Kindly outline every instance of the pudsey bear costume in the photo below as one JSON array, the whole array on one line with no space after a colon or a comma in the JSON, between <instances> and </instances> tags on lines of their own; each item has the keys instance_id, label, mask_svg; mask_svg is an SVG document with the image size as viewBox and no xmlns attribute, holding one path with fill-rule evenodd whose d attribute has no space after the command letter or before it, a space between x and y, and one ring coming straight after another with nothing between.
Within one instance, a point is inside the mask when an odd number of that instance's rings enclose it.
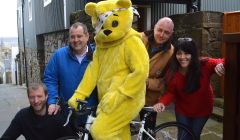
<instances>
[{"instance_id":1,"label":"pudsey bear costume","mask_svg":"<svg viewBox=\"0 0 240 140\"><path fill-rule=\"evenodd\" d=\"M91 2L86 4L85 9L86 13L91 16L94 29L95 27L96 34L94 38L96 43L96 49L94 53L93 60L88 66L81 82L73 95L69 100L69 105L77 109L76 99L85 100L97 85L99 104L97 110L97 117L91 127L91 133L94 140L131 140L130 131L130 127L129 123L136 117L145 103L145 96L146 86L145 82L148 76L149 66L149 57L141 38L141 34L136 31L132 28L133 14L135 9L131 7L132 4L130 0L108 0L95 3Z\"/></svg>"}]
</instances>

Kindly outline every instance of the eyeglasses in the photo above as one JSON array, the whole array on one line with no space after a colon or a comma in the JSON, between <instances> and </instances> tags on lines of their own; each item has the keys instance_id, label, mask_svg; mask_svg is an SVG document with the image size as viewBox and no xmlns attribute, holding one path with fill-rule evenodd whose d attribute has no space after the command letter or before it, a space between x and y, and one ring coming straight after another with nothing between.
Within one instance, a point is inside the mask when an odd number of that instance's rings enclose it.
<instances>
[{"instance_id":1,"label":"eyeglasses","mask_svg":"<svg viewBox=\"0 0 240 140\"><path fill-rule=\"evenodd\" d=\"M192 40L192 38L178 38L178 41L187 41L191 42Z\"/></svg>"}]
</instances>

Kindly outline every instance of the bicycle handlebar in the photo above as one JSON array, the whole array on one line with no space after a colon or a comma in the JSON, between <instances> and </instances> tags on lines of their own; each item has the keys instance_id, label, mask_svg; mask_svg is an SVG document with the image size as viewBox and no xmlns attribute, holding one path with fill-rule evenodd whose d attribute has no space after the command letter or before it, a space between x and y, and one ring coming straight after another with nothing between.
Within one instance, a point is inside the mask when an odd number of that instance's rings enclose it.
<instances>
[{"instance_id":1,"label":"bicycle handlebar","mask_svg":"<svg viewBox=\"0 0 240 140\"><path fill-rule=\"evenodd\" d=\"M80 101L79 99L75 101L79 104L77 106L79 111L77 111L73 108L72 107L68 107L69 112L67 118L67 119L63 126L66 126L69 122L72 115L75 114L76 116L89 115L95 111L96 109L96 107L88 107L86 104L89 102L81 100Z\"/></svg>"},{"instance_id":2,"label":"bicycle handlebar","mask_svg":"<svg viewBox=\"0 0 240 140\"><path fill-rule=\"evenodd\" d=\"M70 110L68 115L67 118L67 119L63 126L65 127L69 122L71 116L73 112L73 110Z\"/></svg>"},{"instance_id":3,"label":"bicycle handlebar","mask_svg":"<svg viewBox=\"0 0 240 140\"><path fill-rule=\"evenodd\" d=\"M151 112L157 112L155 111L154 110L152 106L145 106L147 107L143 107L143 111L144 110Z\"/></svg>"}]
</instances>

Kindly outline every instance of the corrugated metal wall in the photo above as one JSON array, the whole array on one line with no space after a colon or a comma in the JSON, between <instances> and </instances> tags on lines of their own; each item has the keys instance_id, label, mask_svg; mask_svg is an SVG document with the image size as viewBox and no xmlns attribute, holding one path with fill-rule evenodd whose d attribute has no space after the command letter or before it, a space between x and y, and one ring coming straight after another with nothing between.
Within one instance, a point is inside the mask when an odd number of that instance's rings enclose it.
<instances>
[{"instance_id":1,"label":"corrugated metal wall","mask_svg":"<svg viewBox=\"0 0 240 140\"><path fill-rule=\"evenodd\" d=\"M239 11L240 9L240 0L201 0L201 11L215 11L224 12L235 11Z\"/></svg>"},{"instance_id":2,"label":"corrugated metal wall","mask_svg":"<svg viewBox=\"0 0 240 140\"><path fill-rule=\"evenodd\" d=\"M86 3L90 2L88 1L90 0L80 0L80 2L79 9L82 10L85 8Z\"/></svg>"},{"instance_id":3,"label":"corrugated metal wall","mask_svg":"<svg viewBox=\"0 0 240 140\"><path fill-rule=\"evenodd\" d=\"M176 14L181 14L186 13L187 9L186 11L187 8L185 4L177 4L159 3L154 3L152 4L151 5L151 15L152 19L151 22L152 24L156 23L159 18ZM201 0L201 7L200 11L213 11L224 12L235 11L239 11L240 9L240 0Z\"/></svg>"},{"instance_id":4,"label":"corrugated metal wall","mask_svg":"<svg viewBox=\"0 0 240 140\"><path fill-rule=\"evenodd\" d=\"M28 0L24 0L24 8L23 13L24 15L23 19L24 33L24 38L23 36L25 43L25 47L27 48L31 48L36 47L36 29L35 31L36 27L35 20L36 19L35 14L35 10L34 12L35 7L34 2L37 2L33 0L31 0L32 10L32 19L33 20L29 21L29 6L30 6L28 2Z\"/></svg>"},{"instance_id":5,"label":"corrugated metal wall","mask_svg":"<svg viewBox=\"0 0 240 140\"><path fill-rule=\"evenodd\" d=\"M162 3L158 3L160 4L153 3L151 6L152 24L156 23L157 22L159 18L166 16L169 16L175 14L179 14L186 13L186 5L184 4L174 4Z\"/></svg>"},{"instance_id":6,"label":"corrugated metal wall","mask_svg":"<svg viewBox=\"0 0 240 140\"><path fill-rule=\"evenodd\" d=\"M33 1L35 2L35 9L34 9L36 13L35 12L36 20L36 34L40 34L45 33L56 31L63 29L64 29L64 15L63 0L52 0L52 2L48 5L45 7L43 6L43 2L42 0Z\"/></svg>"},{"instance_id":7,"label":"corrugated metal wall","mask_svg":"<svg viewBox=\"0 0 240 140\"><path fill-rule=\"evenodd\" d=\"M21 0L17 0L17 11L18 9L17 16L17 22L18 30L17 28L18 32L18 39L19 47L23 47L23 32L22 28L23 30L22 23L22 5Z\"/></svg>"},{"instance_id":8,"label":"corrugated metal wall","mask_svg":"<svg viewBox=\"0 0 240 140\"><path fill-rule=\"evenodd\" d=\"M42 0L39 0L35 1L36 8L34 9L36 13L35 12L37 28L36 30L36 34L41 34L46 33L63 30L64 29L68 29L70 25L70 14L75 11L82 9L85 6L84 1L88 1L86 0L82 1L78 0L65 0L66 4L66 10L64 13L64 0L52 0L52 2L48 5L45 8L43 5L43 1Z\"/></svg>"}]
</instances>

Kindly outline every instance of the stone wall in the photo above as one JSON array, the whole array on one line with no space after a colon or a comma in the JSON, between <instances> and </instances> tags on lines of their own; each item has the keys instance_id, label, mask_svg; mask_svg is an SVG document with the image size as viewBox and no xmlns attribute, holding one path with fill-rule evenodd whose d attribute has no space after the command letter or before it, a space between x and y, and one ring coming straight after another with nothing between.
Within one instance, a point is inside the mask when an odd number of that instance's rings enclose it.
<instances>
[{"instance_id":1,"label":"stone wall","mask_svg":"<svg viewBox=\"0 0 240 140\"><path fill-rule=\"evenodd\" d=\"M37 82L41 81L40 80L40 74L39 63L37 53L37 48L26 48L27 55L26 56L27 69L27 73L28 83Z\"/></svg>"},{"instance_id":2,"label":"stone wall","mask_svg":"<svg viewBox=\"0 0 240 140\"><path fill-rule=\"evenodd\" d=\"M68 32L66 29L65 31L57 32L49 34L47 34L43 35L44 41L44 50L39 54L44 56L45 57L40 56L39 58L39 62L41 63L40 67L40 71L41 79L43 79L44 70L48 63L50 59L53 54L57 49L66 46L64 45L68 45ZM43 53L45 54L42 54Z\"/></svg>"},{"instance_id":3,"label":"stone wall","mask_svg":"<svg viewBox=\"0 0 240 140\"><path fill-rule=\"evenodd\" d=\"M45 67L48 63L48 62L50 59L53 53L59 48L63 47L68 44L68 31L62 31L60 32L48 34L43 35L44 41L44 61Z\"/></svg>"},{"instance_id":4,"label":"stone wall","mask_svg":"<svg viewBox=\"0 0 240 140\"><path fill-rule=\"evenodd\" d=\"M18 75L17 73L18 77L18 84L21 85L24 83L25 83L25 78L26 80L25 75L25 71L24 67L25 67L24 57L25 53L24 55L24 50L23 46L19 46L19 53L18 68Z\"/></svg>"},{"instance_id":5,"label":"stone wall","mask_svg":"<svg viewBox=\"0 0 240 140\"><path fill-rule=\"evenodd\" d=\"M205 56L212 57L216 58L221 57L221 45L222 39L223 13L219 12L210 12L208 11L204 12L199 12L173 15L169 17L173 19L175 26L174 32L175 30L173 41L175 45L176 43L177 38L182 37L191 37L195 40L197 45L199 49L200 56ZM211 82L213 86L216 95L217 97L220 93L220 79L218 76L214 75L212 78Z\"/></svg>"}]
</instances>

